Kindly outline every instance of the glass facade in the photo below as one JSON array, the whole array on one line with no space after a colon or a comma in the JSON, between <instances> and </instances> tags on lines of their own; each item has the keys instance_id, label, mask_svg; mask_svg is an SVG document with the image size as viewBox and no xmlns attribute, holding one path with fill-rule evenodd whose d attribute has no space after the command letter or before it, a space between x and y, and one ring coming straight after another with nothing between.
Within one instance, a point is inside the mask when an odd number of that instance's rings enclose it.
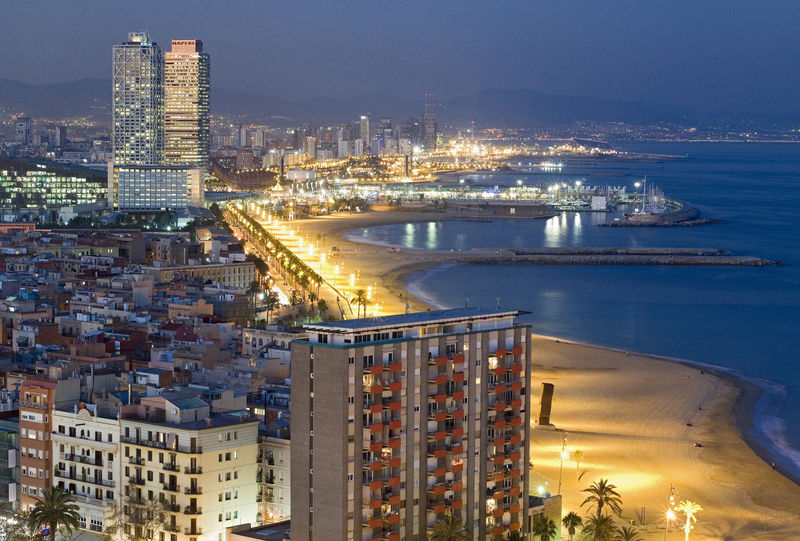
<instances>
[{"instance_id":1,"label":"glass facade","mask_svg":"<svg viewBox=\"0 0 800 541\"><path fill-rule=\"evenodd\" d=\"M204 173L202 169L173 166L115 166L110 173L110 191L115 199L114 207L120 210L157 211L182 209L188 206L203 206L203 183Z\"/></svg>"},{"instance_id":2,"label":"glass facade","mask_svg":"<svg viewBox=\"0 0 800 541\"><path fill-rule=\"evenodd\" d=\"M96 202L107 198L107 185L105 175L101 176L87 169L62 169L58 167L13 160L0 160L0 206L17 209L29 207L46 207L55 208Z\"/></svg>"},{"instance_id":3,"label":"glass facade","mask_svg":"<svg viewBox=\"0 0 800 541\"><path fill-rule=\"evenodd\" d=\"M129 34L129 42L113 46L113 139L114 163L121 164L154 165L164 162L164 79L163 74L164 64L162 51L156 43L152 43L146 33L134 32Z\"/></svg>"},{"instance_id":4,"label":"glass facade","mask_svg":"<svg viewBox=\"0 0 800 541\"><path fill-rule=\"evenodd\" d=\"M165 53L164 79L165 83L165 162L172 165L186 165L207 168L209 164L210 138L210 63L208 53L203 53L202 40L172 40L172 51Z\"/></svg>"}]
</instances>

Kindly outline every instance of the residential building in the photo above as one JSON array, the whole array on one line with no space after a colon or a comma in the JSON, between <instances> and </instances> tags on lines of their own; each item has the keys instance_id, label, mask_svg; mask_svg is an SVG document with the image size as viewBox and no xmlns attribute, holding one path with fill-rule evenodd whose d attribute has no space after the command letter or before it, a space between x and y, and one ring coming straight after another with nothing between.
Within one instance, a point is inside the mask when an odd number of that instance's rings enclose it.
<instances>
[{"instance_id":1,"label":"residential building","mask_svg":"<svg viewBox=\"0 0 800 541\"><path fill-rule=\"evenodd\" d=\"M519 312L469 308L310 324L305 326L310 339L292 341L291 378L291 464L292 534L304 539L391 540L425 540L437 521L450 513L463 519L470 539L495 539L527 530L529 440L528 420L531 366L530 327L514 323Z\"/></svg>"},{"instance_id":2,"label":"residential building","mask_svg":"<svg viewBox=\"0 0 800 541\"><path fill-rule=\"evenodd\" d=\"M52 423L52 410L54 406L60 407L75 404L80 398L80 380L76 378L61 380L53 380L34 377L26 377L22 384L19 406L20 434L20 495L21 511L27 511L35 503L35 499L42 496L45 489L49 489L52 485L53 460L51 443Z\"/></svg>"},{"instance_id":3,"label":"residential building","mask_svg":"<svg viewBox=\"0 0 800 541\"><path fill-rule=\"evenodd\" d=\"M228 527L256 522L258 512L257 491L258 420L243 412L231 412L211 416L209 404L195 396L189 395L181 398L142 397L140 405L122 406L121 423L125 485L123 502L127 514L133 518L147 500L159 499L167 512L167 527L163 539L171 541L198 541L202 539L223 540ZM126 525L126 535L137 535L137 520Z\"/></svg>"},{"instance_id":4,"label":"residential building","mask_svg":"<svg viewBox=\"0 0 800 541\"><path fill-rule=\"evenodd\" d=\"M290 439L260 435L259 440L259 458L258 473L259 491L258 495L259 507L259 513L258 522L269 524L286 520L290 517L291 490L290 479Z\"/></svg>"},{"instance_id":5,"label":"residential building","mask_svg":"<svg viewBox=\"0 0 800 541\"><path fill-rule=\"evenodd\" d=\"M151 40L148 32L131 32L128 36L128 41L113 47L113 108L112 143L114 155L113 160L115 164L128 165L158 165L164 163L164 60L161 48Z\"/></svg>"},{"instance_id":6,"label":"residential building","mask_svg":"<svg viewBox=\"0 0 800 541\"><path fill-rule=\"evenodd\" d=\"M165 155L166 163L174 165L188 165L205 169L209 167L210 137L210 61L209 54L203 51L203 44L202 40L172 40L171 51L164 53Z\"/></svg>"},{"instance_id":7,"label":"residential building","mask_svg":"<svg viewBox=\"0 0 800 541\"><path fill-rule=\"evenodd\" d=\"M52 430L53 485L74 495L79 508L79 528L97 532L103 531L108 506L115 505L120 502L121 488L123 481L121 477L121 464L119 452L120 428L116 414L101 415L96 405L82 404L52 410Z\"/></svg>"},{"instance_id":8,"label":"residential building","mask_svg":"<svg viewBox=\"0 0 800 541\"><path fill-rule=\"evenodd\" d=\"M169 282L175 277L187 278L194 277L200 277L205 281L209 280L232 287L244 290L248 288L256 278L256 272L255 265L250 261L225 264L212 264L187 266L143 266L141 271L154 277L155 282Z\"/></svg>"}]
</instances>

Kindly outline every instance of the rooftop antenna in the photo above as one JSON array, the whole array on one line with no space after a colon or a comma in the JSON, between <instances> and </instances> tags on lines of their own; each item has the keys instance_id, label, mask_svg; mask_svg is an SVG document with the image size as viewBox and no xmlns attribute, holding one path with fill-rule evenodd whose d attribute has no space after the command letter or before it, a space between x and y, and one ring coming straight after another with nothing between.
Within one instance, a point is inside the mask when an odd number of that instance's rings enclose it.
<instances>
[{"instance_id":1,"label":"rooftop antenna","mask_svg":"<svg viewBox=\"0 0 800 541\"><path fill-rule=\"evenodd\" d=\"M500 310L501 297L496 297L496 309Z\"/></svg>"}]
</instances>

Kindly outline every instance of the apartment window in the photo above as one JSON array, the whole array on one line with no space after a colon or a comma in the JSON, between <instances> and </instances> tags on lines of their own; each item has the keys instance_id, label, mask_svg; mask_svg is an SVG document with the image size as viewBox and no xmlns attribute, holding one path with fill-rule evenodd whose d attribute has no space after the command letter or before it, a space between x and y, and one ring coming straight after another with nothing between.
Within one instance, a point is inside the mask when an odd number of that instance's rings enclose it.
<instances>
[{"instance_id":1,"label":"apartment window","mask_svg":"<svg viewBox=\"0 0 800 541\"><path fill-rule=\"evenodd\" d=\"M223 520L223 514L221 513L219 513L218 518L218 522L222 522Z\"/></svg>"},{"instance_id":2,"label":"apartment window","mask_svg":"<svg viewBox=\"0 0 800 541\"><path fill-rule=\"evenodd\" d=\"M221 473L219 474L218 475L218 482L222 482L223 480L223 474Z\"/></svg>"},{"instance_id":3,"label":"apartment window","mask_svg":"<svg viewBox=\"0 0 800 541\"><path fill-rule=\"evenodd\" d=\"M218 496L218 501L221 502L223 501L223 495L221 492Z\"/></svg>"},{"instance_id":4,"label":"apartment window","mask_svg":"<svg viewBox=\"0 0 800 541\"><path fill-rule=\"evenodd\" d=\"M234 511L233 514L233 519L237 519L238 517L238 511Z\"/></svg>"},{"instance_id":5,"label":"apartment window","mask_svg":"<svg viewBox=\"0 0 800 541\"><path fill-rule=\"evenodd\" d=\"M348 360L348 365L354 365L354 357L349 357Z\"/></svg>"},{"instance_id":6,"label":"apartment window","mask_svg":"<svg viewBox=\"0 0 800 541\"><path fill-rule=\"evenodd\" d=\"M218 461L221 462L223 461L223 456L221 452L218 456Z\"/></svg>"},{"instance_id":7,"label":"apartment window","mask_svg":"<svg viewBox=\"0 0 800 541\"><path fill-rule=\"evenodd\" d=\"M233 452L233 457L234 459L238 459L238 450L237 450Z\"/></svg>"},{"instance_id":8,"label":"apartment window","mask_svg":"<svg viewBox=\"0 0 800 541\"><path fill-rule=\"evenodd\" d=\"M230 492L226 492L225 495L225 500L228 501L231 499L231 494Z\"/></svg>"},{"instance_id":9,"label":"apartment window","mask_svg":"<svg viewBox=\"0 0 800 541\"><path fill-rule=\"evenodd\" d=\"M225 480L228 481L232 480L231 479L231 472L226 472L225 476Z\"/></svg>"},{"instance_id":10,"label":"apartment window","mask_svg":"<svg viewBox=\"0 0 800 541\"><path fill-rule=\"evenodd\" d=\"M354 396L348 396L348 404L354 404Z\"/></svg>"},{"instance_id":11,"label":"apartment window","mask_svg":"<svg viewBox=\"0 0 800 541\"><path fill-rule=\"evenodd\" d=\"M238 470L236 471L234 471L233 474L234 479L238 479Z\"/></svg>"},{"instance_id":12,"label":"apartment window","mask_svg":"<svg viewBox=\"0 0 800 541\"><path fill-rule=\"evenodd\" d=\"M225 459L226 461L230 461L231 459L231 454L232 453L229 452L225 453Z\"/></svg>"}]
</instances>

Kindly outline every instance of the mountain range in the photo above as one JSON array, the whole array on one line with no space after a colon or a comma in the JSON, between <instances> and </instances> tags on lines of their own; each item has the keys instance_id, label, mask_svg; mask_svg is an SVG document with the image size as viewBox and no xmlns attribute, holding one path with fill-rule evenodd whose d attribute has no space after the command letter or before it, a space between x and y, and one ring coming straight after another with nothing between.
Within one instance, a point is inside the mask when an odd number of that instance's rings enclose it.
<instances>
[{"instance_id":1,"label":"mountain range","mask_svg":"<svg viewBox=\"0 0 800 541\"><path fill-rule=\"evenodd\" d=\"M687 108L646 102L615 101L588 96L556 95L529 89L486 89L472 94L437 100L437 115L440 125L465 125L474 120L482 127L552 127L581 122L601 122L616 121L634 124L650 124L658 122L689 124L697 120L699 114ZM289 124L311 121L317 123L336 123L355 120L360 114L372 113L374 118L387 117L399 120L408 117L422 117L424 105L423 97L412 99L389 94L365 94L348 97L322 97L303 100L290 100L250 91L212 88L212 110L215 115L233 115L252 120L284 121ZM111 81L106 79L83 79L71 82L31 85L9 79L0 79L0 107L7 113L21 113L30 117L52 119L90 117L99 121L110 120Z\"/></svg>"}]
</instances>

